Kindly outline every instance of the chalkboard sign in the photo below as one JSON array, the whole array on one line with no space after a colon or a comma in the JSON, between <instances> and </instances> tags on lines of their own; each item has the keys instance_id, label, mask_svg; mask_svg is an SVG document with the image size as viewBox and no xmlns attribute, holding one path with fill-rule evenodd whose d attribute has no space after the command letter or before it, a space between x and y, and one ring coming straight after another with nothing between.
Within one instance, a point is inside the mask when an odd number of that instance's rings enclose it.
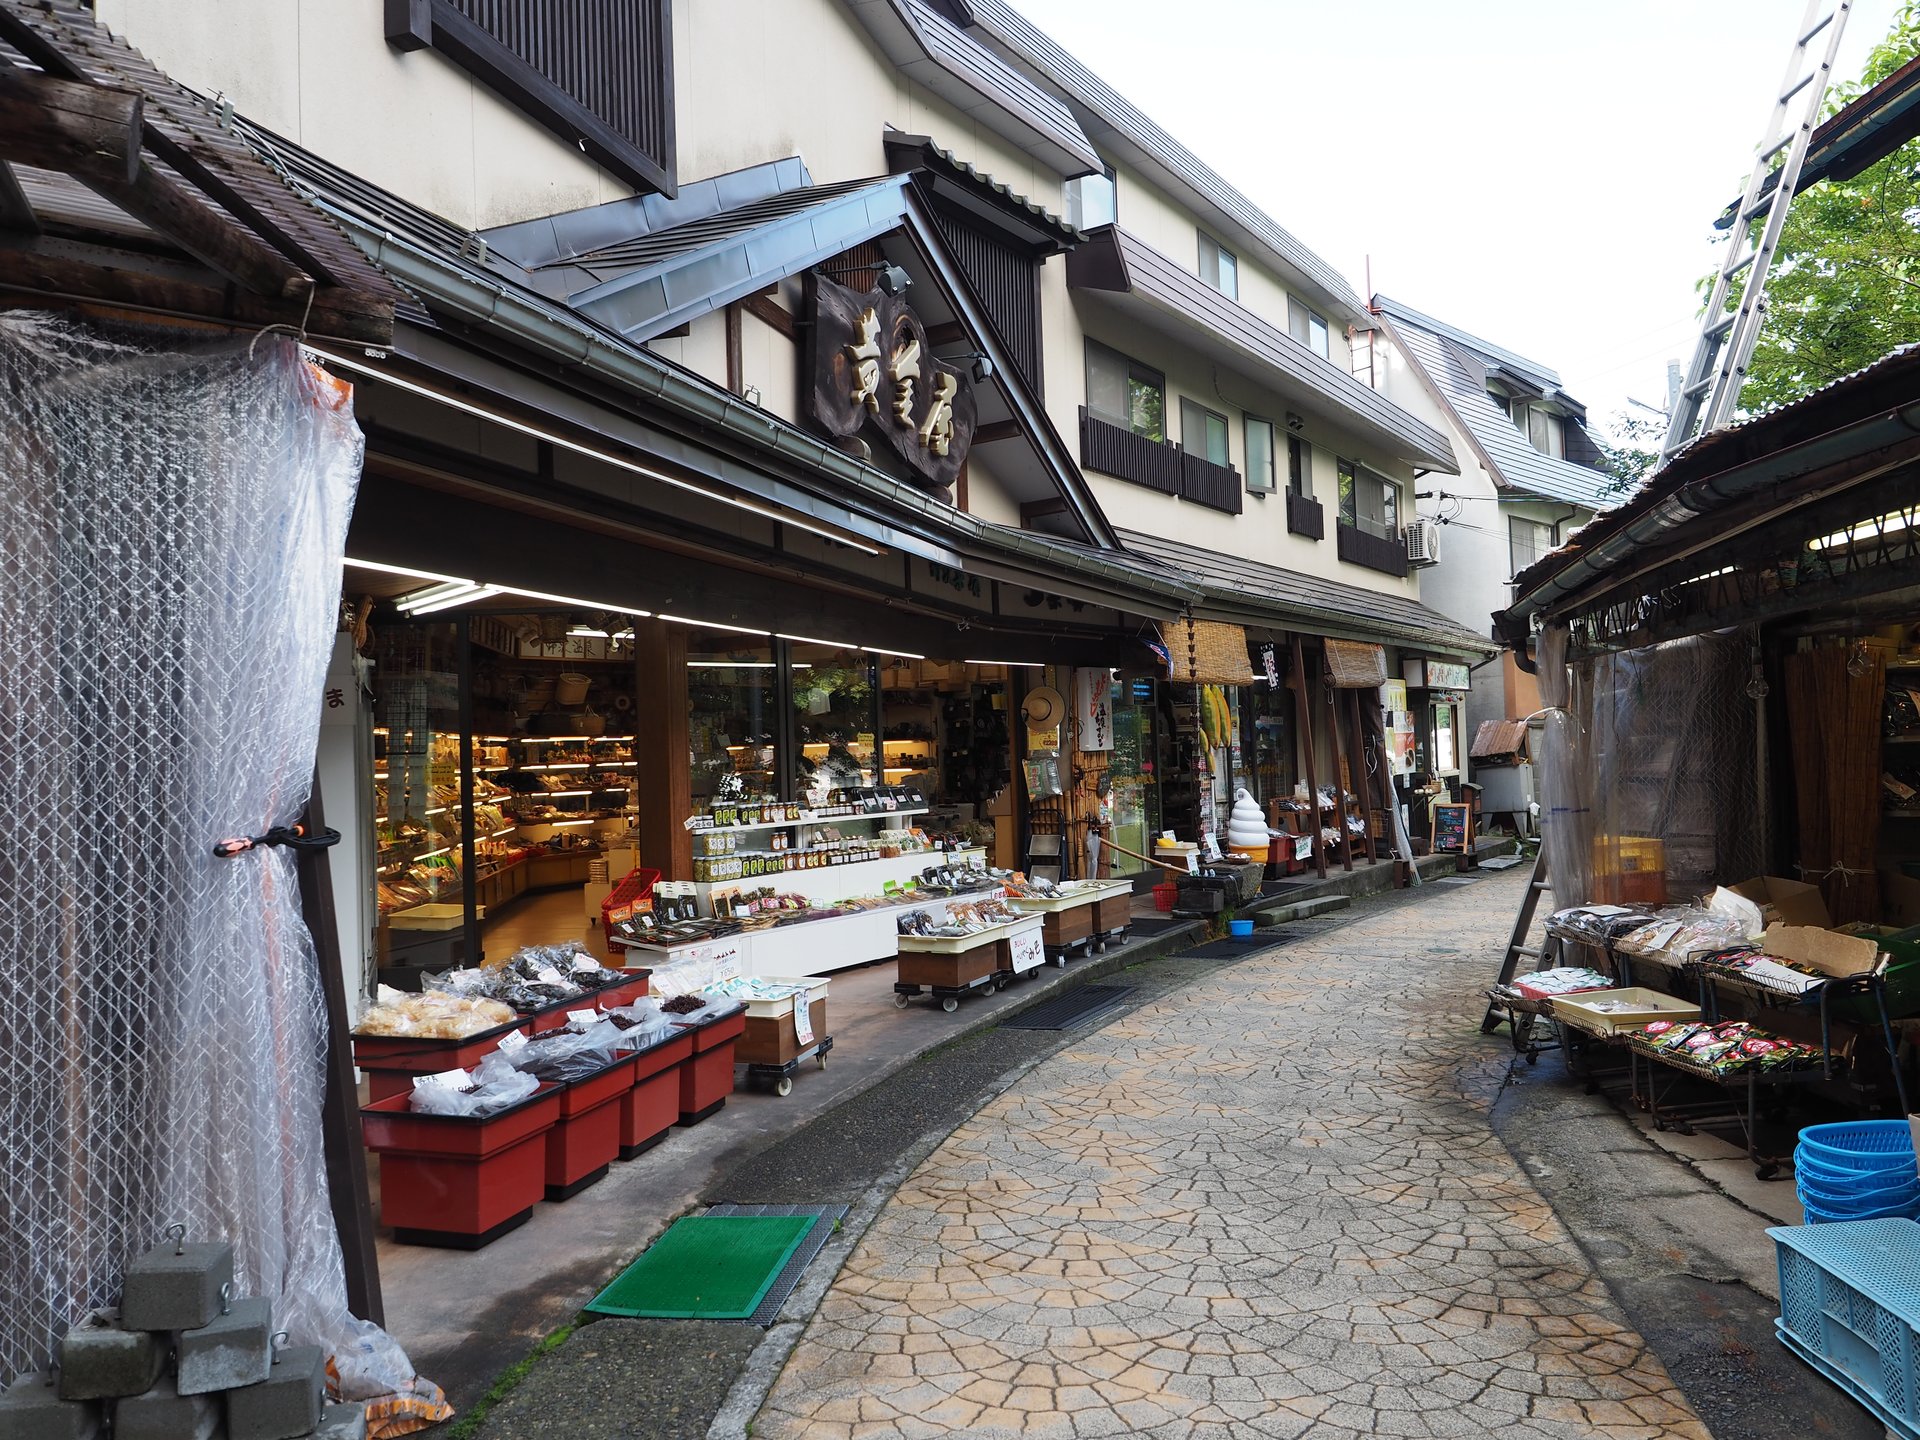
<instances>
[{"instance_id":1,"label":"chalkboard sign","mask_svg":"<svg viewBox=\"0 0 1920 1440\"><path fill-rule=\"evenodd\" d=\"M1433 810L1434 822L1433 851L1437 852L1460 852L1469 849L1471 806L1464 804L1436 805Z\"/></svg>"}]
</instances>

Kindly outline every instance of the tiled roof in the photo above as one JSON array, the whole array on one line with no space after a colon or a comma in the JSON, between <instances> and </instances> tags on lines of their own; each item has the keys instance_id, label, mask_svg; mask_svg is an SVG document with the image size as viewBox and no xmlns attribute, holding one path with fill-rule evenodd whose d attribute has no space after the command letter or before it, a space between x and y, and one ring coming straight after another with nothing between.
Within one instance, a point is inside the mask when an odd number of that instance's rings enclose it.
<instances>
[{"instance_id":1,"label":"tiled roof","mask_svg":"<svg viewBox=\"0 0 1920 1440\"><path fill-rule=\"evenodd\" d=\"M1208 609L1237 614L1248 624L1267 617L1287 627L1324 635L1362 639L1477 656L1489 655L1497 648L1491 640L1463 628L1458 622L1412 599L1298 572L1142 532L1122 530L1117 533L1126 549L1155 561L1206 590Z\"/></svg>"},{"instance_id":2,"label":"tiled roof","mask_svg":"<svg viewBox=\"0 0 1920 1440\"><path fill-rule=\"evenodd\" d=\"M1509 416L1489 398L1482 374L1473 373L1486 362L1470 352L1472 338L1459 331L1440 332L1425 316L1381 299L1376 302L1399 338L1493 467L1495 484L1514 494L1597 510L1615 501L1618 483L1611 475L1541 453L1520 433ZM1557 389L1558 377L1553 372L1501 351L1496 360L1538 378L1548 389Z\"/></svg>"}]
</instances>

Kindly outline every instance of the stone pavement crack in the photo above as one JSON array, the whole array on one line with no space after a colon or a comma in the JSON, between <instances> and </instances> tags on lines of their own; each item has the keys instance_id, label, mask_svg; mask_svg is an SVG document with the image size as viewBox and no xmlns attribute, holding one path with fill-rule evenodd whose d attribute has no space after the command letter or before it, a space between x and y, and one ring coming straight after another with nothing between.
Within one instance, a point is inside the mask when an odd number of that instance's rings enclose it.
<instances>
[{"instance_id":1,"label":"stone pavement crack","mask_svg":"<svg viewBox=\"0 0 1920 1440\"><path fill-rule=\"evenodd\" d=\"M1369 907L1345 930L1241 961L1068 1042L952 1131L904 1181L858 1242L801 1337L754 1425L755 1440L853 1440L857 1437L1143 1435L1198 1440L1245 1436L1508 1435L1708 1436L1677 1388L1486 1120L1501 1083L1497 1056L1473 1035L1488 961L1525 880L1504 878L1403 904ZM1455 957L1427 953L1435 935L1463 946Z\"/></svg>"}]
</instances>

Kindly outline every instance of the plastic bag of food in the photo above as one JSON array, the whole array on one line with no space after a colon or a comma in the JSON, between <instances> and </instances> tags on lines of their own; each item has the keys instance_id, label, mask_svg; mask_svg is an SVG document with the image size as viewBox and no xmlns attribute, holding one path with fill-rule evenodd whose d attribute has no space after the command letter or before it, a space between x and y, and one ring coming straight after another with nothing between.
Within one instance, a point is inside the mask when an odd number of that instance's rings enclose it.
<instances>
[{"instance_id":1,"label":"plastic bag of food","mask_svg":"<svg viewBox=\"0 0 1920 1440\"><path fill-rule=\"evenodd\" d=\"M471 1071L465 1072L464 1082L445 1076L423 1076L416 1079L409 1101L409 1110L418 1113L480 1117L497 1112L531 1096L539 1087L539 1078L514 1068L507 1052L496 1051L482 1059Z\"/></svg>"},{"instance_id":2,"label":"plastic bag of food","mask_svg":"<svg viewBox=\"0 0 1920 1440\"><path fill-rule=\"evenodd\" d=\"M580 1032L569 1028L549 1032L534 1038L509 1054L510 1063L517 1069L548 1081L567 1083L587 1078L605 1068L623 1045L626 1032L618 1024L599 1018Z\"/></svg>"},{"instance_id":3,"label":"plastic bag of food","mask_svg":"<svg viewBox=\"0 0 1920 1440\"><path fill-rule=\"evenodd\" d=\"M456 996L437 992L408 994L383 985L377 990L376 1003L362 1017L355 1029L355 1034L456 1040L512 1021L518 1017L512 1009L496 1000Z\"/></svg>"}]
</instances>

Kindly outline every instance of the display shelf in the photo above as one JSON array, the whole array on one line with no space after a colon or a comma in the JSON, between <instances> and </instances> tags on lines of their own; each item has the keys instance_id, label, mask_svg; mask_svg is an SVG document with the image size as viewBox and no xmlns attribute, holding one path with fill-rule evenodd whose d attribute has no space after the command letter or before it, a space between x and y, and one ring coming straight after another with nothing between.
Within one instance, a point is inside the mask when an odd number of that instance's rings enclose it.
<instances>
[{"instance_id":1,"label":"display shelf","mask_svg":"<svg viewBox=\"0 0 1920 1440\"><path fill-rule=\"evenodd\" d=\"M857 821L918 816L929 813L930 807L868 811L861 810L842 814L824 815L816 811L804 811L800 819L744 825L707 825L689 827L692 835L743 833L787 829L813 824L828 825L843 821Z\"/></svg>"},{"instance_id":2,"label":"display shelf","mask_svg":"<svg viewBox=\"0 0 1920 1440\"><path fill-rule=\"evenodd\" d=\"M709 898L714 890L766 886L788 894L798 894L815 903L829 904L852 896L883 893L888 881L898 885L917 878L923 870L939 864L969 864L976 856L984 861L985 850L974 847L953 851L928 850L864 861L719 881L693 881L693 890L703 909L710 914Z\"/></svg>"}]
</instances>

